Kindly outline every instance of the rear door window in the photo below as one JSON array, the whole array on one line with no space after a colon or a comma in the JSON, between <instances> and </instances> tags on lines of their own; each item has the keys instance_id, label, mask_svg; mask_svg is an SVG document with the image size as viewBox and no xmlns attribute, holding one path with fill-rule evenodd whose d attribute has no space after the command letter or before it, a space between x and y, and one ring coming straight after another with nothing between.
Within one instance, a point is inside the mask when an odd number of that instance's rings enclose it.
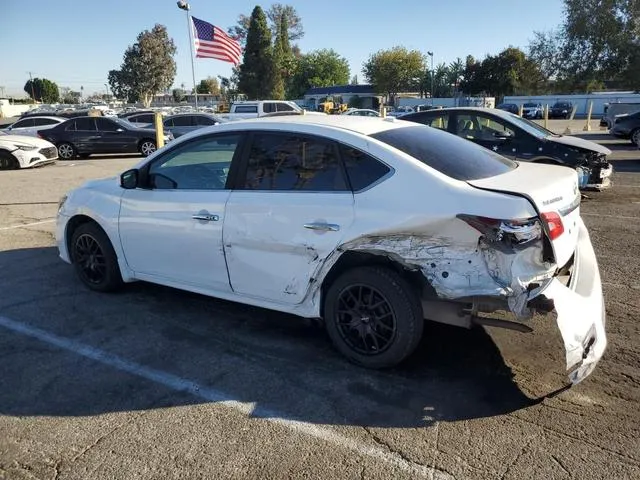
<instances>
[{"instance_id":1,"label":"rear door window","mask_svg":"<svg viewBox=\"0 0 640 480\"><path fill-rule=\"evenodd\" d=\"M465 181L481 179L503 174L517 167L516 163L501 156L490 150L445 132L442 132L420 125L406 127L394 128L372 134L371 137L389 145L411 156L425 164L454 179Z\"/></svg>"},{"instance_id":2,"label":"rear door window","mask_svg":"<svg viewBox=\"0 0 640 480\"><path fill-rule=\"evenodd\" d=\"M79 118L75 120L76 130L79 131L96 131L95 121L93 117L88 117L84 118Z\"/></svg>"}]
</instances>

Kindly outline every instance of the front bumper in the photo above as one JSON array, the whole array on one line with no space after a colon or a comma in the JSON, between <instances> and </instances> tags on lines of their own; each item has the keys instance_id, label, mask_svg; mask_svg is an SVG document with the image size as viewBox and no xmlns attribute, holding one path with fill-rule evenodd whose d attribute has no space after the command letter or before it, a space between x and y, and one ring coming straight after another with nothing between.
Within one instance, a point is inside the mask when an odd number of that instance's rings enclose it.
<instances>
[{"instance_id":1,"label":"front bumper","mask_svg":"<svg viewBox=\"0 0 640 480\"><path fill-rule=\"evenodd\" d=\"M60 258L67 263L71 263L70 257L65 237L67 224L70 218L70 217L61 213L58 213L56 221L56 242L58 249Z\"/></svg>"},{"instance_id":2,"label":"front bumper","mask_svg":"<svg viewBox=\"0 0 640 480\"><path fill-rule=\"evenodd\" d=\"M611 186L611 177L613 173L613 166L609 163L598 165L590 167L590 173L585 185L580 188L603 190Z\"/></svg>"},{"instance_id":3,"label":"front bumper","mask_svg":"<svg viewBox=\"0 0 640 480\"><path fill-rule=\"evenodd\" d=\"M49 158L40 151L36 150L22 150L18 149L11 152L11 153L18 161L20 165L20 168L28 168L50 164L57 162L57 151L55 157Z\"/></svg>"},{"instance_id":4,"label":"front bumper","mask_svg":"<svg viewBox=\"0 0 640 480\"><path fill-rule=\"evenodd\" d=\"M587 230L582 219L579 219L579 229L578 242L574 257L574 264L569 280L566 285L558 278L553 279L542 294L546 297L553 300L557 317L557 323L565 346L567 370L574 369L568 374L572 384L578 384L591 374L604 353L607 343L605 328L606 314L599 270L594 250Z\"/></svg>"}]
</instances>

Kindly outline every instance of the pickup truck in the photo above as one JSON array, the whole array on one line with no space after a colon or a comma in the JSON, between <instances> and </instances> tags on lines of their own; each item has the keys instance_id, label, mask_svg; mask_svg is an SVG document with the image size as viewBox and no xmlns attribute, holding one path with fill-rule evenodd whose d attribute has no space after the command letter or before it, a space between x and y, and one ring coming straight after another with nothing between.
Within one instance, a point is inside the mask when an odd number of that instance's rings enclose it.
<instances>
[{"instance_id":1,"label":"pickup truck","mask_svg":"<svg viewBox=\"0 0 640 480\"><path fill-rule=\"evenodd\" d=\"M302 108L292 101L270 100L262 101L244 101L236 102L231 105L229 113L219 114L220 117L229 120L235 120L261 117L270 114L284 112L293 112L302 113ZM309 114L314 112L305 112Z\"/></svg>"}]
</instances>

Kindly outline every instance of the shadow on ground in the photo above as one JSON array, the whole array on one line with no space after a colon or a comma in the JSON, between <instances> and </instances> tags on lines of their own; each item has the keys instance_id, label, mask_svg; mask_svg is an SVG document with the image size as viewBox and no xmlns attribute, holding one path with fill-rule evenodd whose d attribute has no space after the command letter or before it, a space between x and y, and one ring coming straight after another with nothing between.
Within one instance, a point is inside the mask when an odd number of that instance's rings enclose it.
<instances>
[{"instance_id":1,"label":"shadow on ground","mask_svg":"<svg viewBox=\"0 0 640 480\"><path fill-rule=\"evenodd\" d=\"M370 371L350 364L332 349L323 329L297 317L147 284L132 284L119 294L101 294L90 292L80 285L71 267L58 260L55 248L36 248L0 252L0 292L0 317L45 331L69 342L66 349L0 324L0 414L19 416L84 416L113 412L208 403L201 395L180 391L181 384L219 393L221 397L255 403L254 415L290 418L319 424L352 425L379 427L419 427L437 421L454 421L500 415L534 404L517 386L496 345L482 328L468 330L428 323L420 349L403 366L387 371ZM80 351L84 346L99 350L108 359L120 359L161 373L152 381L148 375L127 373L111 365L83 357ZM183 382L167 387L166 374Z\"/></svg>"}]
</instances>

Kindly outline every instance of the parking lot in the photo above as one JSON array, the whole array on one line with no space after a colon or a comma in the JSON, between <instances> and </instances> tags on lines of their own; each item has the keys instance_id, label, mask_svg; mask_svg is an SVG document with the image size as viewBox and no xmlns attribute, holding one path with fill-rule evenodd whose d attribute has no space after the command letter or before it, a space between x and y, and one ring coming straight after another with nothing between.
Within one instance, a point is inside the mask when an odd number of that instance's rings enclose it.
<instances>
[{"instance_id":1,"label":"parking lot","mask_svg":"<svg viewBox=\"0 0 640 480\"><path fill-rule=\"evenodd\" d=\"M640 478L640 279L640 151L596 131L590 137L613 149L613 187L605 192L589 192L580 207L598 255L606 300L609 347L594 373L578 386L552 397L544 397L565 384L563 341L550 318L536 318L533 334L487 328L464 329L428 324L420 349L403 367L377 373L351 365L333 350L323 330L312 323L277 313L142 283L129 285L122 293L109 295L90 292L80 284L72 268L58 259L54 239L54 222L59 197L85 180L115 175L139 161L140 157L95 156L31 170L0 172L0 478L20 479L247 478L296 478L563 479Z\"/></svg>"}]
</instances>

